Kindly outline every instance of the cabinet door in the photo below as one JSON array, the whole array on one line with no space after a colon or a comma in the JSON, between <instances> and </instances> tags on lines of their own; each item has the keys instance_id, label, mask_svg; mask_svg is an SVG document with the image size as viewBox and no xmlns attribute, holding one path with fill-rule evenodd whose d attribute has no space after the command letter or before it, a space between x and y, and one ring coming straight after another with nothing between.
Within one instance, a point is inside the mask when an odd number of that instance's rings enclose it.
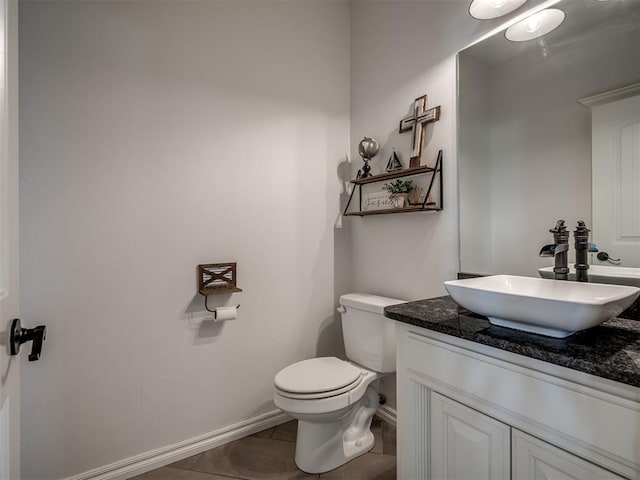
<instances>
[{"instance_id":1,"label":"cabinet door","mask_svg":"<svg viewBox=\"0 0 640 480\"><path fill-rule=\"evenodd\" d=\"M513 428L512 433L513 451L512 456L513 480L583 480L624 479L619 476L543 441Z\"/></svg>"},{"instance_id":2,"label":"cabinet door","mask_svg":"<svg viewBox=\"0 0 640 480\"><path fill-rule=\"evenodd\" d=\"M430 426L431 464L431 479L436 480L501 480L510 478L510 427L494 419L439 394L431 392L431 422Z\"/></svg>"}]
</instances>

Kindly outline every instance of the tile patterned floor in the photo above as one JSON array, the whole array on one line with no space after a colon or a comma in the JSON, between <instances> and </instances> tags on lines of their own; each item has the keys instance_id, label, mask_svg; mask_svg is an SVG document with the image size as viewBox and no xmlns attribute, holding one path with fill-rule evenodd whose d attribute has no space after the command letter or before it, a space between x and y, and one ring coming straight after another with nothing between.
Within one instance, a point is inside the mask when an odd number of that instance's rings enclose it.
<instances>
[{"instance_id":1,"label":"tile patterned floor","mask_svg":"<svg viewBox=\"0 0 640 480\"><path fill-rule=\"evenodd\" d=\"M297 422L292 421L216 448L135 477L130 480L229 480L233 479L254 480L291 480L300 479L353 480L396 480L396 434L395 427L374 417L372 428L376 441L374 448L368 453L357 458L337 469L320 475L312 475L302 472L295 466L294 458Z\"/></svg>"}]
</instances>

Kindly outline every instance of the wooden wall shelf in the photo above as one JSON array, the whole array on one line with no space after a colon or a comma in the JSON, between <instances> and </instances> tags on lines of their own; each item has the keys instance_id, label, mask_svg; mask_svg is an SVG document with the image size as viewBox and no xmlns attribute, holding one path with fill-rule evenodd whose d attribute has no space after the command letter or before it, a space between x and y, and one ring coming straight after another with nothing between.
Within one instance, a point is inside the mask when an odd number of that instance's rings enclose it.
<instances>
[{"instance_id":1,"label":"wooden wall shelf","mask_svg":"<svg viewBox=\"0 0 640 480\"><path fill-rule=\"evenodd\" d=\"M434 167L426 166L420 166L353 180L350 183L354 185L348 201L343 212L343 216L367 216L385 214L431 211L439 211L443 209L443 188L442 171L443 155L442 150L440 150ZM407 207L399 208L391 208L375 210L362 210L362 186L373 183L385 181L393 179L426 174L432 174L423 202L417 205L414 204ZM432 192L437 176L439 184L437 202L427 202ZM359 209L350 211L349 210L350 205L356 190L358 190L359 204Z\"/></svg>"},{"instance_id":2,"label":"wooden wall shelf","mask_svg":"<svg viewBox=\"0 0 640 480\"><path fill-rule=\"evenodd\" d=\"M366 216L384 214L405 213L409 212L432 211L439 211L443 209L432 206L427 206L423 207L418 205L419 206L413 206L401 208L394 208L379 210L356 211L343 214L346 216Z\"/></svg>"},{"instance_id":3,"label":"wooden wall shelf","mask_svg":"<svg viewBox=\"0 0 640 480\"><path fill-rule=\"evenodd\" d=\"M386 173L365 178L352 180L350 183L357 185L361 185L371 183L399 178L426 173L433 172L435 171L435 168L427 166L421 166L419 167L409 168Z\"/></svg>"}]
</instances>

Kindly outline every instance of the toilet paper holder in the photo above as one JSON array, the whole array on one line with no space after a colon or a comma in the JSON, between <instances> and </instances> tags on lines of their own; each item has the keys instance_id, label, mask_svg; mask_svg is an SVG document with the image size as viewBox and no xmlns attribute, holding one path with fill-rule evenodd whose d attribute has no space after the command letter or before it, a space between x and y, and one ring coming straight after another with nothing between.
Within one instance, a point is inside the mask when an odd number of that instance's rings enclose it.
<instances>
[{"instance_id":1,"label":"toilet paper holder","mask_svg":"<svg viewBox=\"0 0 640 480\"><path fill-rule=\"evenodd\" d=\"M208 297L209 296L205 295L205 309L210 312L214 314L214 319L217 319L217 308L211 309L208 306L207 301ZM235 307L236 309L236 310L240 308L240 304L239 304Z\"/></svg>"},{"instance_id":2,"label":"toilet paper holder","mask_svg":"<svg viewBox=\"0 0 640 480\"><path fill-rule=\"evenodd\" d=\"M208 306L208 296L212 295L229 294L238 292L242 292L242 289L238 288L236 282L236 262L226 262L224 263L201 264L198 267L199 292L205 297L205 309L214 314L214 319L217 319L217 308L211 309ZM241 305L236 305L236 311Z\"/></svg>"}]
</instances>

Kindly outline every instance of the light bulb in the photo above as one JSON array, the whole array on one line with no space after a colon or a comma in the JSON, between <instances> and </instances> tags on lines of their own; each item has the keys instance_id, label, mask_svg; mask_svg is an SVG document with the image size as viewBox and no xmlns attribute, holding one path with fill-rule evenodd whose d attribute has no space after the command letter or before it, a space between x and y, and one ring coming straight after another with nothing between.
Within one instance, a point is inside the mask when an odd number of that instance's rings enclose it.
<instances>
[{"instance_id":1,"label":"light bulb","mask_svg":"<svg viewBox=\"0 0 640 480\"><path fill-rule=\"evenodd\" d=\"M547 34L559 26L565 20L565 13L561 10L548 8L526 18L510 26L505 32L505 37L511 41L518 42L531 40Z\"/></svg>"},{"instance_id":2,"label":"light bulb","mask_svg":"<svg viewBox=\"0 0 640 480\"><path fill-rule=\"evenodd\" d=\"M539 15L534 15L532 16L526 20L526 24L525 29L528 33L533 33L539 30L540 27L542 22Z\"/></svg>"},{"instance_id":3,"label":"light bulb","mask_svg":"<svg viewBox=\"0 0 640 480\"><path fill-rule=\"evenodd\" d=\"M469 7L469 14L473 17L482 20L497 18L512 12L523 5L528 0L473 0Z\"/></svg>"}]
</instances>

